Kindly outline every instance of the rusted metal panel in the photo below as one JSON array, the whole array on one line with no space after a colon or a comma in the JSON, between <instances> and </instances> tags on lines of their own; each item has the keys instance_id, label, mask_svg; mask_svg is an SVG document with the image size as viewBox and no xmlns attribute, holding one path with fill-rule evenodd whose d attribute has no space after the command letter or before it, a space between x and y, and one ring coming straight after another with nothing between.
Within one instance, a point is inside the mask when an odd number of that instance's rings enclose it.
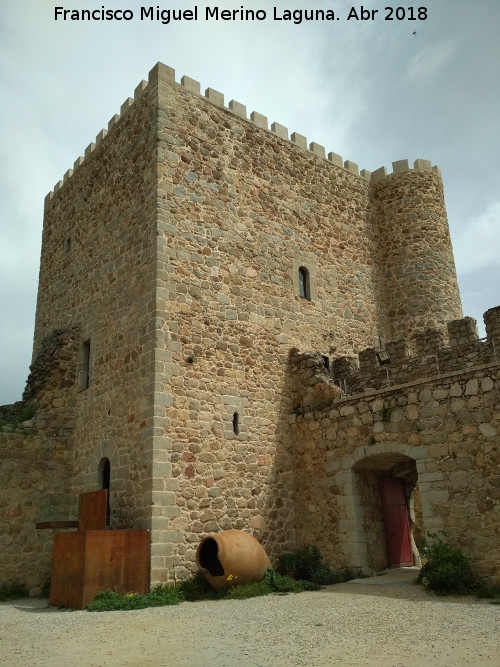
<instances>
[{"instance_id":1,"label":"rusted metal panel","mask_svg":"<svg viewBox=\"0 0 500 667\"><path fill-rule=\"evenodd\" d=\"M122 530L110 531L90 530L73 533L62 533L54 535L54 555L51 586L50 604L57 606L61 604L69 608L82 608L92 601L97 593L104 590L114 590L120 593L134 592L145 593L149 590L149 530Z\"/></svg>"},{"instance_id":2,"label":"rusted metal panel","mask_svg":"<svg viewBox=\"0 0 500 667\"><path fill-rule=\"evenodd\" d=\"M79 498L79 531L94 530L105 530L106 524L107 489L81 494Z\"/></svg>"},{"instance_id":3,"label":"rusted metal panel","mask_svg":"<svg viewBox=\"0 0 500 667\"><path fill-rule=\"evenodd\" d=\"M118 530L114 531L86 531L86 542L85 577L84 585L83 606L89 603L100 590L113 590L122 594L130 592L145 593L149 591L149 531L143 530Z\"/></svg>"},{"instance_id":4,"label":"rusted metal panel","mask_svg":"<svg viewBox=\"0 0 500 667\"><path fill-rule=\"evenodd\" d=\"M50 604L54 606L63 605L68 608L82 608L83 591L84 587L85 545L85 533L75 532L71 533L58 533L54 534L53 562L50 595Z\"/></svg>"}]
</instances>

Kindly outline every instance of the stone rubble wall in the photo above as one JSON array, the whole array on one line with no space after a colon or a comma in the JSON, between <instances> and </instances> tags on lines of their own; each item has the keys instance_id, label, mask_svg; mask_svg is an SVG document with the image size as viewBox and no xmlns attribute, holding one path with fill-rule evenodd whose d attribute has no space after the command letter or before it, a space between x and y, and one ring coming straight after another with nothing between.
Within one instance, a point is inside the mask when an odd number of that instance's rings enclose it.
<instances>
[{"instance_id":1,"label":"stone rubble wall","mask_svg":"<svg viewBox=\"0 0 500 667\"><path fill-rule=\"evenodd\" d=\"M292 379L292 409L296 412L306 412L319 409L319 406L327 407L340 398L341 391L338 385L332 380L326 367L324 357L318 353L301 353L295 347L290 352L290 371Z\"/></svg>"},{"instance_id":2,"label":"stone rubble wall","mask_svg":"<svg viewBox=\"0 0 500 667\"><path fill-rule=\"evenodd\" d=\"M381 180L372 186L373 203L377 218L378 244L384 275L381 298L387 310L386 340L395 340L406 337L409 331L420 332L432 328L438 329L445 327L448 321L462 317L462 312L452 248L444 200L442 179L439 174L432 171L429 164L427 169L408 171L407 164L398 163L392 175Z\"/></svg>"},{"instance_id":3,"label":"stone rubble wall","mask_svg":"<svg viewBox=\"0 0 500 667\"><path fill-rule=\"evenodd\" d=\"M202 536L227 527L248 530L261 541L272 559L294 543L291 458L287 416L291 409L291 389L287 369L289 348L303 346L327 350L333 344L347 350L373 340L373 331L378 328L378 310L372 290L376 272L369 208L369 184L363 179L221 107L175 83L171 69L159 68L150 81L159 88L158 133L159 181L156 336L157 380L153 458L152 581L187 576L194 568L195 551ZM311 300L300 298L296 276L301 265L310 270ZM359 277L349 282L343 268L347 260ZM239 413L239 433L233 433L234 413Z\"/></svg>"},{"instance_id":4,"label":"stone rubble wall","mask_svg":"<svg viewBox=\"0 0 500 667\"><path fill-rule=\"evenodd\" d=\"M73 383L74 421L72 425L74 442L72 478L75 495L101 488L100 464L106 457L111 463L111 527L116 528L150 528L151 500L144 488L151 476L150 438L153 427L154 363L155 253L156 223L156 95L153 89L141 84L136 90L135 99L122 105L121 115L111 120L107 132L102 132L66 176L46 199L34 346L35 355L48 331L76 323L80 325L77 378ZM90 341L90 386L80 383L80 370L86 341Z\"/></svg>"},{"instance_id":5,"label":"stone rubble wall","mask_svg":"<svg viewBox=\"0 0 500 667\"><path fill-rule=\"evenodd\" d=\"M336 382L350 394L356 394L451 372L458 370L496 362L500 359L500 306L488 310L484 315L487 337L481 341L478 337L476 321L469 317L449 322L447 326L448 335L447 340L443 331L431 330L413 335L411 339L403 339L387 343L384 350L369 348L360 352L358 359L343 357L332 361L332 376ZM388 355L390 363L386 364L379 362Z\"/></svg>"},{"instance_id":6,"label":"stone rubble wall","mask_svg":"<svg viewBox=\"0 0 500 667\"><path fill-rule=\"evenodd\" d=\"M350 357L376 340L386 340L404 328L441 327L446 318L462 316L450 254L439 170L423 160L395 162L392 176L383 169L371 174L331 153L326 160L323 147L285 129L255 112L247 119L245 107L233 100L226 109L222 94L209 88L201 97L198 83L186 77L176 84L174 70L159 63L85 152L46 198L41 267L34 342L34 361L54 329L80 328L74 356L67 360L67 393L62 403L51 397L50 381L43 390L34 376L25 396L33 390L43 404L44 426L71 445L66 469L68 486L75 495L100 488L99 465L107 457L111 464L111 527L150 528L152 542L151 581L185 578L195 567L195 550L202 536L223 528L242 528L255 534L273 558L297 542L293 485L295 466L289 413L338 396L336 387L302 359L310 374L304 397L290 368L290 349L314 349L326 355ZM90 387L82 387L79 382L85 343L90 340ZM416 296L406 282L419 275L422 253L432 259L424 266L425 286ZM299 296L298 268L307 268L311 299ZM415 230L406 255L398 228ZM432 284L443 298L443 310L437 306ZM427 225L435 225L436 234L427 234ZM59 467L51 480L58 484Z\"/></svg>"},{"instance_id":7,"label":"stone rubble wall","mask_svg":"<svg viewBox=\"0 0 500 667\"><path fill-rule=\"evenodd\" d=\"M459 546L471 556L481 573L495 584L500 581L500 367L498 362L486 366L465 370L340 400L333 408L291 417L293 427L295 510L298 543L316 544L330 561L339 565L357 566L367 572L379 569L386 560L380 504L376 482L380 474L392 475L398 464L413 462L418 473L418 489L421 499L423 525L414 524L414 532L426 534L444 530L449 541Z\"/></svg>"},{"instance_id":8,"label":"stone rubble wall","mask_svg":"<svg viewBox=\"0 0 500 667\"><path fill-rule=\"evenodd\" d=\"M78 503L73 486L73 435L75 423L75 399L74 390L77 368L77 356L80 334L78 326L51 331L41 344L39 353L31 366L22 401L13 406L1 406L0 413L5 421L0 429L0 550L2 554L0 565L0 582L23 584L28 589L43 586L50 578L53 537L52 530L37 530L34 525L38 522L78 519ZM29 420L19 422L22 410L28 406L34 412Z\"/></svg>"}]
</instances>

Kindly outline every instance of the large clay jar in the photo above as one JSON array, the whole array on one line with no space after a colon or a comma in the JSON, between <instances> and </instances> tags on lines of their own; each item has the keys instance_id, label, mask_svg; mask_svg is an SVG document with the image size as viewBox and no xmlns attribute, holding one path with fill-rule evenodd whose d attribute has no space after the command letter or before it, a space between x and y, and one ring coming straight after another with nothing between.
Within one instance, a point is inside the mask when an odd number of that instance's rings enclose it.
<instances>
[{"instance_id":1,"label":"large clay jar","mask_svg":"<svg viewBox=\"0 0 500 667\"><path fill-rule=\"evenodd\" d=\"M196 560L198 567L212 587L216 589L223 589L228 587L262 580L266 571L271 565L269 558L260 543L251 535L242 530L232 530L222 531L212 536L206 537L199 544L196 555Z\"/></svg>"}]
</instances>

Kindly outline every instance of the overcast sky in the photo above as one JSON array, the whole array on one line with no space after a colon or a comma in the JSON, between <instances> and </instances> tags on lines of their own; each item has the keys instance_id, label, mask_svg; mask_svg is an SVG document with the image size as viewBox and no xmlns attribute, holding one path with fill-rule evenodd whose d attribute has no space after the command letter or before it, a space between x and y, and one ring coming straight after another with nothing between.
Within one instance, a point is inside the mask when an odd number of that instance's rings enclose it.
<instances>
[{"instance_id":1,"label":"overcast sky","mask_svg":"<svg viewBox=\"0 0 500 667\"><path fill-rule=\"evenodd\" d=\"M477 319L483 336L482 312L500 303L500 0L422 0L414 5L412 22L408 3L367 1L363 8L378 11L372 20L347 20L351 7L362 7L343 0L249 0L242 7L267 11L266 21L206 21L204 4L198 4L198 21L140 21L140 0L79 0L1 0L0 29L0 135L0 405L20 400L31 360L44 198L86 148L158 61L175 68L177 82L184 74L225 94L226 104L233 99L290 129L371 171L400 159L428 159L441 168L464 313ZM129 9L135 14L131 21L54 21L55 5L70 9ZM278 18L287 10L331 9L339 20L294 22L272 19L275 5ZM157 2L153 9L194 9L196 1ZM405 8L405 20L385 20L388 6ZM209 5L239 10L240 0ZM418 7L427 7L427 20L418 20Z\"/></svg>"}]
</instances>

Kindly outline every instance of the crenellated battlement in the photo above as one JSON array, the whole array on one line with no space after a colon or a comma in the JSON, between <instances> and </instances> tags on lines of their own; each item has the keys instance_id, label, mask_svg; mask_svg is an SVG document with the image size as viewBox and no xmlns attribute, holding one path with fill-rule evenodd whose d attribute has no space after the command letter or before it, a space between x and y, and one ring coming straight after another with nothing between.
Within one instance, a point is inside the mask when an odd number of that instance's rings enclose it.
<instances>
[{"instance_id":1,"label":"crenellated battlement","mask_svg":"<svg viewBox=\"0 0 500 667\"><path fill-rule=\"evenodd\" d=\"M370 348L361 351L357 357L341 357L334 360L332 366L332 377L347 394L356 394L379 389L394 385L404 384L417 380L445 374L489 363L500 362L500 305L486 311L483 316L487 337L479 340L476 319L467 317L449 322L447 326L447 336L443 330L432 329L416 333L408 340L401 339L389 342L380 349Z\"/></svg>"},{"instance_id":2,"label":"crenellated battlement","mask_svg":"<svg viewBox=\"0 0 500 667\"><path fill-rule=\"evenodd\" d=\"M413 167L409 167L408 160L400 160L392 163L393 170L390 174L384 166L372 172L365 169L359 169L358 164L350 160L343 160L342 156L334 152L327 153L324 146L315 142L308 142L306 137L295 132L289 133L288 128L276 122L269 124L267 117L256 111L252 111L248 116L246 106L232 99L225 107L224 94L211 88L206 88L204 95L201 94L201 83L187 76L182 76L178 84L175 80L175 70L161 63L157 64L150 72L148 81L141 81L135 90L133 98L127 98L120 108L120 113L115 115L110 119L107 129L102 129L84 151L84 155L77 158L72 169L68 169L62 178L47 195L45 199L46 206L52 198L65 184L85 161L91 157L98 146L105 141L109 131L116 126L155 81L162 80L181 87L190 93L204 98L215 106L224 109L264 130L274 134L281 139L289 142L302 149L310 152L317 156L350 173L363 179L372 185L377 183L389 176L396 176L409 171L431 172L440 175L440 169L436 166L432 166L431 161L420 159L415 160Z\"/></svg>"}]
</instances>

